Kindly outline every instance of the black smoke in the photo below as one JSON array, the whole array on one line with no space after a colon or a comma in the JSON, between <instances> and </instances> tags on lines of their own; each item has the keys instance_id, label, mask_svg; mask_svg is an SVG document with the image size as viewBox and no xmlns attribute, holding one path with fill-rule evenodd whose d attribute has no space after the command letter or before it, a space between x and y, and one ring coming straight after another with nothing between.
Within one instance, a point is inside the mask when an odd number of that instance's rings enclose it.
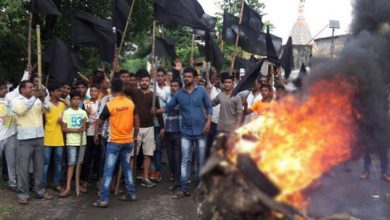
<instances>
[{"instance_id":1,"label":"black smoke","mask_svg":"<svg viewBox=\"0 0 390 220\"><path fill-rule=\"evenodd\" d=\"M388 100L389 94L388 88L390 84L390 0L353 0L353 13L354 17L350 29L352 35L337 59L333 59L325 63L313 67L312 72L307 82L306 89L313 83L326 77L332 77L336 75L344 75L351 80L351 83L356 84L357 95L354 101L355 108L361 116L358 121L359 129L357 132L358 142L356 145L363 151L368 148L375 149L381 148L381 149L390 147L390 127L389 104Z\"/></svg>"}]
</instances>

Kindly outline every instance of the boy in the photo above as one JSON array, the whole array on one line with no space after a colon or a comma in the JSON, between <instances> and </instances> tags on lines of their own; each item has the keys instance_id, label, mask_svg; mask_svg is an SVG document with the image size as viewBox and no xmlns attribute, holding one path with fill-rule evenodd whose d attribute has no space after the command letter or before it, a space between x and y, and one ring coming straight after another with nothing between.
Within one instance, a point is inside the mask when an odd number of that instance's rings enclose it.
<instances>
[{"instance_id":1,"label":"boy","mask_svg":"<svg viewBox=\"0 0 390 220\"><path fill-rule=\"evenodd\" d=\"M70 93L71 103L71 107L64 111L62 119L62 130L66 135L66 141L68 161L66 189L60 194L61 199L70 196L71 182L73 176L74 170L76 164L81 166L84 156L86 141L86 133L85 133L88 120L87 114L84 110L80 109L80 105L82 98L81 93L77 91L73 91ZM76 172L76 178L80 176L80 172ZM80 187L80 192L85 192L84 188Z\"/></svg>"},{"instance_id":2,"label":"boy","mask_svg":"<svg viewBox=\"0 0 390 220\"><path fill-rule=\"evenodd\" d=\"M64 143L63 134L61 128L61 119L62 115L66 108L66 105L62 102L60 100L62 92L60 83L53 83L49 84L48 88L50 95L49 106L50 104L50 111L45 112L45 118L44 145L44 183L47 188L48 182L48 170L51 159L52 152L54 152L54 175L52 180L54 190L60 193L60 192L64 191L60 185L60 182L62 166L62 159Z\"/></svg>"},{"instance_id":3,"label":"boy","mask_svg":"<svg viewBox=\"0 0 390 220\"><path fill-rule=\"evenodd\" d=\"M81 178L84 182L83 187L86 188L87 184L91 177L89 176L94 172L90 169L98 168L96 176L100 173L100 156L101 152L100 150L100 146L94 142L94 136L99 136L100 132L95 133L96 123L98 116L98 111L100 104L100 100L98 100L99 92L99 87L96 85L92 85L90 88L90 94L91 98L84 101L85 111L86 109L89 119L89 125L87 131L87 144L82 171L82 178ZM92 168L92 163L94 165Z\"/></svg>"}]
</instances>

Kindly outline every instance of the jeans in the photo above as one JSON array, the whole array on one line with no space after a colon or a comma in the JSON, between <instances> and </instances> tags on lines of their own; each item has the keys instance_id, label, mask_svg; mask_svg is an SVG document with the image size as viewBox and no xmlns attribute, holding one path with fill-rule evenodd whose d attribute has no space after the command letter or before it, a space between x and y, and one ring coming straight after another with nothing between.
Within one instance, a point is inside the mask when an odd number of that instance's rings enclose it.
<instances>
[{"instance_id":1,"label":"jeans","mask_svg":"<svg viewBox=\"0 0 390 220\"><path fill-rule=\"evenodd\" d=\"M378 153L380 161L381 170L382 174L387 174L388 172L388 166L389 162L387 153L388 153L387 149L383 148L378 149ZM372 160L370 154L371 152L369 148L367 148L365 153L364 156L364 171L369 173L372 162Z\"/></svg>"},{"instance_id":2,"label":"jeans","mask_svg":"<svg viewBox=\"0 0 390 220\"><path fill-rule=\"evenodd\" d=\"M161 165L163 149L163 145L162 141L160 137L160 126L155 126L154 129L154 135L156 146L156 148L154 152L154 161L155 171L157 172L161 172Z\"/></svg>"},{"instance_id":3,"label":"jeans","mask_svg":"<svg viewBox=\"0 0 390 220\"><path fill-rule=\"evenodd\" d=\"M167 149L167 150L170 172L171 175L174 175L176 185L180 185L180 179L181 159L181 137L180 133L170 133L166 132L165 135L164 142Z\"/></svg>"},{"instance_id":4,"label":"jeans","mask_svg":"<svg viewBox=\"0 0 390 220\"><path fill-rule=\"evenodd\" d=\"M201 167L204 163L205 159L206 147L206 136L202 135L202 136L196 138L186 137L183 136L181 139L181 152L182 156L181 167L181 171L180 186L182 191L187 192L189 191L189 187L188 180L190 176L190 171L193 149L195 153L196 169L196 176L195 183L198 183L200 180L200 173Z\"/></svg>"},{"instance_id":5,"label":"jeans","mask_svg":"<svg viewBox=\"0 0 390 220\"><path fill-rule=\"evenodd\" d=\"M55 147L45 146L44 149L44 177L43 182L46 187L48 184L48 170L51 159L52 152L54 152L54 173L52 181L53 181L55 187L60 186L60 182L62 169L63 147Z\"/></svg>"},{"instance_id":6,"label":"jeans","mask_svg":"<svg viewBox=\"0 0 390 220\"><path fill-rule=\"evenodd\" d=\"M133 179L132 172L130 168L130 155L134 147L133 143L124 144L114 143L108 142L106 148L106 158L104 168L103 179L103 183L101 192L100 201L108 201L109 197L109 193L112 177L115 167L117 161L119 157L123 171L124 178L126 190L127 190L128 196L133 196L135 193L135 183Z\"/></svg>"},{"instance_id":7,"label":"jeans","mask_svg":"<svg viewBox=\"0 0 390 220\"><path fill-rule=\"evenodd\" d=\"M5 167L4 165L3 167L4 172L6 169L8 176L8 185L11 187L17 187L16 171L17 155L17 144L16 135L13 135L4 140L0 141L0 157L3 151L4 153L3 161L7 162Z\"/></svg>"},{"instance_id":8,"label":"jeans","mask_svg":"<svg viewBox=\"0 0 390 220\"><path fill-rule=\"evenodd\" d=\"M30 175L29 171L30 159L33 158L34 185L34 191L38 196L43 196L45 186L43 182L44 164L43 142L43 138L36 138L34 139L24 140L20 140L19 145L17 151L17 174L18 186L19 192L17 196L20 198L29 198L30 186Z\"/></svg>"}]
</instances>

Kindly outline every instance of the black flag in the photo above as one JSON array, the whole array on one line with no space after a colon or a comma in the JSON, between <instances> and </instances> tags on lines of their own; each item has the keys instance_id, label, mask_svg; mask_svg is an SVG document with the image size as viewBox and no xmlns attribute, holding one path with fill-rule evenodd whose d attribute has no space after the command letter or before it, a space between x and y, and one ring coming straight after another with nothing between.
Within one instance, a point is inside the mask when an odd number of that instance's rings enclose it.
<instances>
[{"instance_id":1,"label":"black flag","mask_svg":"<svg viewBox=\"0 0 390 220\"><path fill-rule=\"evenodd\" d=\"M195 29L210 30L210 29L206 22L201 19L204 13L204 10L196 0L152 0L154 8L153 17L155 19L166 23L177 24L191 27Z\"/></svg>"},{"instance_id":2,"label":"black flag","mask_svg":"<svg viewBox=\"0 0 390 220\"><path fill-rule=\"evenodd\" d=\"M206 55L205 46L200 44L197 44L199 52L201 57L205 57Z\"/></svg>"},{"instance_id":3,"label":"black flag","mask_svg":"<svg viewBox=\"0 0 390 220\"><path fill-rule=\"evenodd\" d=\"M236 34L238 31L239 18L236 17L231 14L224 12L223 19L223 23L222 40L223 38L224 42L234 44L236 40L237 35Z\"/></svg>"},{"instance_id":4,"label":"black flag","mask_svg":"<svg viewBox=\"0 0 390 220\"><path fill-rule=\"evenodd\" d=\"M101 60L111 63L113 61L115 50L116 36L113 31L112 20L108 20L100 18L94 15L80 10L76 10L73 14L72 19L72 35L73 44L80 47L87 46L92 46L100 48L100 54Z\"/></svg>"},{"instance_id":5,"label":"black flag","mask_svg":"<svg viewBox=\"0 0 390 220\"><path fill-rule=\"evenodd\" d=\"M213 17L207 14L203 14L201 18L208 26L211 31L212 35L216 36L216 30L215 30L217 19L216 17ZM205 37L206 31L201 29L193 29L193 33L196 35L203 37Z\"/></svg>"},{"instance_id":6,"label":"black flag","mask_svg":"<svg viewBox=\"0 0 390 220\"><path fill-rule=\"evenodd\" d=\"M303 84L304 77L305 79L307 75L306 65L303 63L302 62L301 66L298 76L294 81L294 85L299 89L302 88Z\"/></svg>"},{"instance_id":7,"label":"black flag","mask_svg":"<svg viewBox=\"0 0 390 220\"><path fill-rule=\"evenodd\" d=\"M54 2L51 0L31 0L31 13L43 15L50 15L61 16L61 13Z\"/></svg>"},{"instance_id":8,"label":"black flag","mask_svg":"<svg viewBox=\"0 0 390 220\"><path fill-rule=\"evenodd\" d=\"M266 41L267 59L269 62L274 63L278 65L280 63L279 58L279 56L277 52L276 51L275 47L273 43L272 37L269 30L269 26L267 26Z\"/></svg>"},{"instance_id":9,"label":"black flag","mask_svg":"<svg viewBox=\"0 0 390 220\"><path fill-rule=\"evenodd\" d=\"M256 64L257 66L258 61L256 60L252 61L252 60L243 59L245 58L236 57L235 60L234 68L237 70L241 69L245 69L246 74L251 68L253 68Z\"/></svg>"},{"instance_id":10,"label":"black flag","mask_svg":"<svg viewBox=\"0 0 390 220\"><path fill-rule=\"evenodd\" d=\"M205 39L206 46L205 44L206 60L207 62L211 62L214 67L219 71L220 71L224 63L224 57L220 49L216 43L214 39L210 34L211 33L206 33L206 41Z\"/></svg>"},{"instance_id":11,"label":"black flag","mask_svg":"<svg viewBox=\"0 0 390 220\"><path fill-rule=\"evenodd\" d=\"M232 95L233 96L237 95L239 92L253 88L257 79L259 76L261 70L262 64L263 66L263 61L260 61L250 69L240 81L236 87L235 88Z\"/></svg>"},{"instance_id":12,"label":"black flag","mask_svg":"<svg viewBox=\"0 0 390 220\"><path fill-rule=\"evenodd\" d=\"M244 5L244 9L243 13L242 24L246 25L252 29L258 31L262 31L263 29L263 27L262 16L260 15L253 9L248 5L245 2Z\"/></svg>"},{"instance_id":13,"label":"black flag","mask_svg":"<svg viewBox=\"0 0 390 220\"><path fill-rule=\"evenodd\" d=\"M293 44L292 39L293 38L289 37L288 41L284 48L282 57L281 58L281 66L283 67L285 74L285 78L288 79L290 75L292 67L293 67L294 60L293 59Z\"/></svg>"},{"instance_id":14,"label":"black flag","mask_svg":"<svg viewBox=\"0 0 390 220\"><path fill-rule=\"evenodd\" d=\"M116 29L119 32L123 32L125 28L130 11L132 0L112 0L112 13L113 25Z\"/></svg>"},{"instance_id":15,"label":"black flag","mask_svg":"<svg viewBox=\"0 0 390 220\"><path fill-rule=\"evenodd\" d=\"M174 59L178 56L176 56L175 46L174 42L170 39L158 37L156 37L156 56L159 57L169 57L173 59Z\"/></svg>"},{"instance_id":16,"label":"black flag","mask_svg":"<svg viewBox=\"0 0 390 220\"><path fill-rule=\"evenodd\" d=\"M49 75L53 77L57 82L62 83L72 84L74 78L78 70L79 70L83 67L80 57L73 51L66 46L64 42L58 39L53 39L50 46L45 52L43 58L44 61L49 64L49 70L48 68Z\"/></svg>"}]
</instances>

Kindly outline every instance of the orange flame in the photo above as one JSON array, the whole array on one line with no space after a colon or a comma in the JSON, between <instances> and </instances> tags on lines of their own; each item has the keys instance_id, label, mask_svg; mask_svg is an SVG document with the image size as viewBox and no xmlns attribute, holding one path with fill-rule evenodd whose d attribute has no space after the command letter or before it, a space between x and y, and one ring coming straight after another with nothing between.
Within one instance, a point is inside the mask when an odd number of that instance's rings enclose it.
<instances>
[{"instance_id":1,"label":"orange flame","mask_svg":"<svg viewBox=\"0 0 390 220\"><path fill-rule=\"evenodd\" d=\"M340 163L349 159L351 155L351 147L354 141L356 114L353 107L353 101L355 94L354 88L345 78L336 77L331 79L325 79L317 82L310 87L306 98L299 99L294 96L288 96L279 102L271 103L262 115L255 120L236 131L237 135L250 134L257 137L258 141L252 144L242 139L237 143L232 152L234 156L240 153L249 153L260 169L281 191L277 199L288 203L298 208L304 208L307 204L307 199L300 193L314 181Z\"/></svg>"}]
</instances>

